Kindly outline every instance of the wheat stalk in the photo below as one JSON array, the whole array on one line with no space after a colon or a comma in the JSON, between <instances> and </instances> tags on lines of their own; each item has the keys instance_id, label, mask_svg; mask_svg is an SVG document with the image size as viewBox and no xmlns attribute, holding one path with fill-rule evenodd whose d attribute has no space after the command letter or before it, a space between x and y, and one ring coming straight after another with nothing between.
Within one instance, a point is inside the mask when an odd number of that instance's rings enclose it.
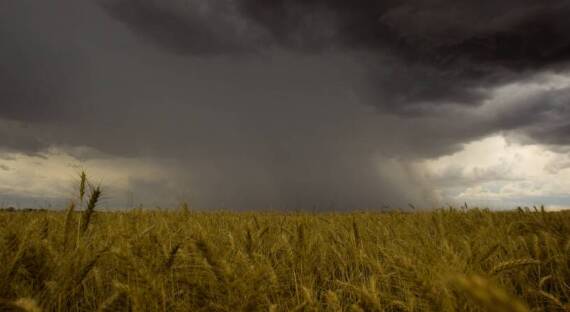
<instances>
[{"instance_id":1,"label":"wheat stalk","mask_svg":"<svg viewBox=\"0 0 570 312\"><path fill-rule=\"evenodd\" d=\"M99 186L97 186L92 190L91 195L89 199L87 207L83 214L80 230L81 233L85 233L90 223L97 204L100 198L101 194L101 190Z\"/></svg>"},{"instance_id":2,"label":"wheat stalk","mask_svg":"<svg viewBox=\"0 0 570 312\"><path fill-rule=\"evenodd\" d=\"M79 196L79 199L81 203L83 203L86 189L87 180L87 176L85 171L82 171L80 174Z\"/></svg>"},{"instance_id":3,"label":"wheat stalk","mask_svg":"<svg viewBox=\"0 0 570 312\"><path fill-rule=\"evenodd\" d=\"M72 222L73 224L73 215L75 208L75 202L71 201L68 208L66 212L65 219L64 228L63 249L67 251L68 244L71 234L73 227Z\"/></svg>"},{"instance_id":4,"label":"wheat stalk","mask_svg":"<svg viewBox=\"0 0 570 312\"><path fill-rule=\"evenodd\" d=\"M528 308L516 298L512 297L502 289L496 286L488 280L478 275L471 276L464 276L458 277L454 280L455 284L477 303L488 311L501 312L529 312Z\"/></svg>"},{"instance_id":5,"label":"wheat stalk","mask_svg":"<svg viewBox=\"0 0 570 312\"><path fill-rule=\"evenodd\" d=\"M531 259L523 258L525 259L520 259L505 261L498 264L493 267L490 273L492 275L494 275L500 272L511 269L523 266L532 265L538 265L541 263L539 260Z\"/></svg>"},{"instance_id":6,"label":"wheat stalk","mask_svg":"<svg viewBox=\"0 0 570 312\"><path fill-rule=\"evenodd\" d=\"M561 301L553 295L549 293L542 290L540 290L536 292L542 296L542 297L546 298L550 302L563 310L565 308Z\"/></svg>"},{"instance_id":7,"label":"wheat stalk","mask_svg":"<svg viewBox=\"0 0 570 312\"><path fill-rule=\"evenodd\" d=\"M181 246L181 244L175 244L177 245L173 246L164 264L164 268L167 270L171 268L173 266L176 255L178 252Z\"/></svg>"},{"instance_id":8,"label":"wheat stalk","mask_svg":"<svg viewBox=\"0 0 570 312\"><path fill-rule=\"evenodd\" d=\"M328 290L325 295L325 299L326 305L328 310L333 311L342 311L340 301L337 295L334 291Z\"/></svg>"}]
</instances>

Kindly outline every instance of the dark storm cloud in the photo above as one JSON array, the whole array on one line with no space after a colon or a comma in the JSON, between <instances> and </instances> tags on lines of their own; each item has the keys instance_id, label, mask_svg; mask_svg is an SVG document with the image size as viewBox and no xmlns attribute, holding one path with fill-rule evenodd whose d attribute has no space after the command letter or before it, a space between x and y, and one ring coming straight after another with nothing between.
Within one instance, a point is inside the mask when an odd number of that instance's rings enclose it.
<instances>
[{"instance_id":1,"label":"dark storm cloud","mask_svg":"<svg viewBox=\"0 0 570 312\"><path fill-rule=\"evenodd\" d=\"M264 47L282 47L296 51L319 53L334 50L367 52L372 58L367 88L361 90L370 103L390 112L402 114L424 114L441 105L476 105L489 96L484 89L507 83L540 70L556 70L555 66L570 60L570 37L566 34L570 26L570 4L562 0L545 1L517 0L497 1L397 0L378 1L294 0L262 1L255 0L211 1L202 10L196 1L186 1L186 10L182 9L177 1L110 0L105 2L105 7L114 16L125 22L136 32L180 53L197 54L231 54L245 50L256 51ZM242 32L231 31L239 26Z\"/></svg>"},{"instance_id":2,"label":"dark storm cloud","mask_svg":"<svg viewBox=\"0 0 570 312\"><path fill-rule=\"evenodd\" d=\"M123 1L103 0L101 4L112 16L122 21L130 28L169 50L180 53L209 54L225 53L229 51L239 52L251 49L250 43L254 30L247 22L236 15L235 8L232 1L210 1L206 2L200 1L147 1L127 0Z\"/></svg>"},{"instance_id":3,"label":"dark storm cloud","mask_svg":"<svg viewBox=\"0 0 570 312\"><path fill-rule=\"evenodd\" d=\"M77 100L78 85L77 80L80 75L86 75L83 71L85 61L75 39L71 40L77 33L76 20L72 18L53 19L54 15L60 14L74 16L74 8L65 0L58 0L47 4L29 0L0 2L0 91L0 119L19 120L23 125L50 122L64 122L73 117L69 113L68 106Z\"/></svg>"},{"instance_id":4,"label":"dark storm cloud","mask_svg":"<svg viewBox=\"0 0 570 312\"><path fill-rule=\"evenodd\" d=\"M485 0L480 1L414 0L396 0L378 1L374 0L351 2L336 0L314 0L310 1L294 0L266 1L244 0L239 2L245 14L270 30L276 40L291 47L291 37L301 41L315 41L315 37L322 40L321 48L330 45L352 49L383 50L389 49L402 57L413 61L435 63L441 66L466 58L474 62L494 64L512 68L538 67L570 59L570 40L566 34L569 24L570 4L562 0L540 2L528 0L509 0L500 2ZM330 28L326 33L309 22L323 20L329 21L321 26Z\"/></svg>"},{"instance_id":5,"label":"dark storm cloud","mask_svg":"<svg viewBox=\"0 0 570 312\"><path fill-rule=\"evenodd\" d=\"M494 128L508 130L513 130L523 134L534 141L546 144L565 146L570 145L570 88L564 88L560 89L547 90L518 101L516 108L497 113L486 121L489 128Z\"/></svg>"},{"instance_id":6,"label":"dark storm cloud","mask_svg":"<svg viewBox=\"0 0 570 312\"><path fill-rule=\"evenodd\" d=\"M18 117L0 106L0 115L12 120L2 133L2 146L31 154L56 145L83 159L102 156L75 146L89 146L112 157L149 157L160 162L172 162L176 168L167 181L131 180L129 187L137 200L141 199L146 204L172 203L179 195L199 207L258 208L305 208L317 203L339 209L373 207L410 200L419 201L425 197L416 191L424 187L413 181L412 172L395 164L383 172L377 168L380 162L376 145L382 139L370 131L377 128L372 119L359 123L357 119L369 116L349 104L350 80L357 66L351 58L343 56L310 56L282 51L251 58L216 57L207 59L173 55L152 49L123 30L123 25L110 18L103 12L82 2L62 0L51 5L29 1L1 13L15 16L30 15L29 20L42 20L43 28L34 36L17 27L25 27L28 23L10 20L10 28L22 36L21 50L38 56L26 75L26 87L32 89L36 86L35 76L47 67L70 73L72 84L58 84L58 79L49 82L56 87L46 89L48 96L62 96L59 102L30 101L26 107L19 107ZM49 47L59 44L68 54L81 56L80 67L75 67L73 59L62 63L46 49L35 49L39 42ZM2 60L6 64L20 60L17 54ZM51 113L50 117L35 117L40 109ZM109 196L120 197L121 193L116 192ZM113 198L121 204L123 198Z\"/></svg>"},{"instance_id":7,"label":"dark storm cloud","mask_svg":"<svg viewBox=\"0 0 570 312\"><path fill-rule=\"evenodd\" d=\"M565 145L564 94L553 92L544 109L541 95L523 106L480 116L471 112L493 96L490 90L512 81L531 80L537 72L560 70L568 57L568 37L562 32L568 25L568 6L561 1L536 2L507 0L498 4L487 1L358 1L319 0L259 1L108 0L92 2L68 0L40 1L24 0L0 2L0 102L0 146L31 153L56 145L81 159L125 157L158 159L176 168L174 175L159 181L131 180L135 198L185 197L201 207L305 207L318 203L324 206L359 207L397 205L434 199L431 186L409 162L458 151L463 143L502 130L517 131L536 139ZM184 191L171 191L182 185Z\"/></svg>"},{"instance_id":8,"label":"dark storm cloud","mask_svg":"<svg viewBox=\"0 0 570 312\"><path fill-rule=\"evenodd\" d=\"M12 151L18 151L33 154L49 146L49 142L42 141L37 132L20 122L6 120L0 119L0 152L5 150Z\"/></svg>"},{"instance_id":9,"label":"dark storm cloud","mask_svg":"<svg viewBox=\"0 0 570 312\"><path fill-rule=\"evenodd\" d=\"M28 39L18 38L19 34L10 34L3 26L0 30L0 78L0 117L19 120L34 121L40 121L53 118L61 112L59 102L66 98L65 94L69 89L65 86L68 82L63 68L68 65L57 64L61 61L55 51L40 45L29 45Z\"/></svg>"}]
</instances>

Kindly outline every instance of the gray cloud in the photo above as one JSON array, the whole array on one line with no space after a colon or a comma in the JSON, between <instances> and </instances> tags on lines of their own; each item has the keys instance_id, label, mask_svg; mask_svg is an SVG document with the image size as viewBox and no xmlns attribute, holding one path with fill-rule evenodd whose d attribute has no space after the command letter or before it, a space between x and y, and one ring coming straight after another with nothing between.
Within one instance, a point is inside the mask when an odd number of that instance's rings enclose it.
<instances>
[{"instance_id":1,"label":"gray cloud","mask_svg":"<svg viewBox=\"0 0 570 312\"><path fill-rule=\"evenodd\" d=\"M202 54L207 55L231 52L233 53L242 52L252 49L251 45L254 40L259 40L261 34L256 34L258 30L247 20L239 16L234 1L221 0L204 2L200 1L155 1L151 0L135 1L122 1L106 0L99 3L114 17L125 23L128 27L152 41L174 52L183 53L190 51L194 54Z\"/></svg>"},{"instance_id":2,"label":"gray cloud","mask_svg":"<svg viewBox=\"0 0 570 312\"><path fill-rule=\"evenodd\" d=\"M517 101L516 106L506 110L494 112L494 116L484 121L485 127L511 131L525 136L532 141L548 145L556 145L565 146L570 145L570 110L568 106L570 102L570 88L545 90Z\"/></svg>"},{"instance_id":3,"label":"gray cloud","mask_svg":"<svg viewBox=\"0 0 570 312\"><path fill-rule=\"evenodd\" d=\"M82 63L81 52L69 38L72 29L73 20L67 20L68 24L53 19L53 14L71 12L65 9L65 1L57 1L50 5L45 5L38 10L38 5L31 0L1 2L0 9L2 13L2 23L0 27L0 100L2 104L0 110L0 118L18 120L26 122L36 122L60 120L67 112L65 108L65 102L72 101L77 87L75 80L81 69Z\"/></svg>"},{"instance_id":4,"label":"gray cloud","mask_svg":"<svg viewBox=\"0 0 570 312\"><path fill-rule=\"evenodd\" d=\"M533 79L535 74L562 68L568 58L568 37L560 31L567 25L568 8L560 1L541 3L514 0L492 6L489 1L465 2L451 6L448 1L362 1L358 6L348 1L207 1L110 0L94 2L56 0L51 3L24 0L0 3L0 69L0 119L1 147L32 153L56 145L81 158L123 156L171 160L179 169L171 184L164 181L130 181L134 192L162 197L190 196L198 205L246 207L331 205L354 207L393 205L434 199L429 184L408 164L413 160L447 154L460 149L462 143L502 130L518 131L534 140L566 145L565 93L561 92L538 96L527 104L495 114L480 116L470 113L493 96L491 90L506 83ZM177 196L176 184L185 186L182 194Z\"/></svg>"},{"instance_id":5,"label":"gray cloud","mask_svg":"<svg viewBox=\"0 0 570 312\"><path fill-rule=\"evenodd\" d=\"M59 66L56 54L51 51L42 51L42 47L21 47L27 44L20 39L12 38L0 32L2 39L0 43L0 87L0 98L2 102L1 117L19 120L36 121L49 119L53 120L57 114L61 112L60 101L65 100L65 94L69 89L64 86L67 82L64 74ZM34 114L30 115L31 110Z\"/></svg>"},{"instance_id":6,"label":"gray cloud","mask_svg":"<svg viewBox=\"0 0 570 312\"><path fill-rule=\"evenodd\" d=\"M22 151L28 153L35 153L44 148L48 147L49 143L42 140L39 134L28 126L20 122L0 119L0 143L1 141L0 150Z\"/></svg>"},{"instance_id":7,"label":"gray cloud","mask_svg":"<svg viewBox=\"0 0 570 312\"><path fill-rule=\"evenodd\" d=\"M538 67L560 61L567 61L569 57L569 40L565 33L569 23L567 18L570 7L565 1L550 1L541 3L525 0L507 0L498 4L493 1L435 1L400 0L386 1L361 1L357 3L342 1L326 1L322 0L304 1L299 0L266 2L253 0L239 1L245 14L270 30L277 40L287 46L292 33L303 41L315 42L315 37L328 39L320 47L331 45L354 49L362 48L381 51L389 49L403 57L421 62L436 62L440 65L451 64L455 60L469 59L481 63L493 63L513 68ZM333 29L323 33L307 21L324 20L328 20L325 26Z\"/></svg>"},{"instance_id":8,"label":"gray cloud","mask_svg":"<svg viewBox=\"0 0 570 312\"><path fill-rule=\"evenodd\" d=\"M512 170L512 164L501 163L490 167L483 168L475 167L465 171L465 167L456 166L450 167L434 176L431 177L433 182L443 187L451 188L455 187L461 189L467 186L471 187L491 182L517 181L521 178Z\"/></svg>"},{"instance_id":9,"label":"gray cloud","mask_svg":"<svg viewBox=\"0 0 570 312\"><path fill-rule=\"evenodd\" d=\"M262 1L252 0L230 1L210 1L208 5L199 5L193 1L185 2L186 8L174 0L161 2L132 0L109 0L103 5L111 14L124 22L137 33L150 39L159 45L187 54L233 54L244 51L257 51L271 46L311 53L339 50L367 52L373 56L369 80L370 103L392 113L405 114L424 114L434 107L446 104L461 104L476 105L488 96L484 89L513 81L532 74L536 70L551 69L570 60L570 41L565 30L569 28L570 6L563 0L540 3L524 0L510 0L497 4L493 1L417 1L361 1L357 3L342 1Z\"/></svg>"}]
</instances>

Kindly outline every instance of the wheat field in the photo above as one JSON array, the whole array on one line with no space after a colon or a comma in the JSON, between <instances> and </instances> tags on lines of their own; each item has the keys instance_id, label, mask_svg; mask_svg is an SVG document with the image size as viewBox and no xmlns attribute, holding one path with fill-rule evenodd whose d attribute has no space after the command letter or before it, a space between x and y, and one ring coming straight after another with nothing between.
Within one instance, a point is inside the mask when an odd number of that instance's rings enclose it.
<instances>
[{"instance_id":1,"label":"wheat field","mask_svg":"<svg viewBox=\"0 0 570 312\"><path fill-rule=\"evenodd\" d=\"M570 311L570 213L523 208L509 212L494 212L483 209L444 209L415 212L288 213L284 212L196 212L185 207L173 210L135 210L123 212L99 212L96 207L101 191L82 185L79 196L64 212L0 212L0 311Z\"/></svg>"}]
</instances>

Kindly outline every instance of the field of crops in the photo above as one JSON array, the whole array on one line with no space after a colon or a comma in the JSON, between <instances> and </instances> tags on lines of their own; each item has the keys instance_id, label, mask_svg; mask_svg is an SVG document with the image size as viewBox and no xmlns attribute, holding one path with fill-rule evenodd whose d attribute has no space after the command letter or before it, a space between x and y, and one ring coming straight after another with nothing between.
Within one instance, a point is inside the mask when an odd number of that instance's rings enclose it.
<instances>
[{"instance_id":1,"label":"field of crops","mask_svg":"<svg viewBox=\"0 0 570 312\"><path fill-rule=\"evenodd\" d=\"M570 306L570 213L522 209L511 212L493 212L476 209L406 213L402 212L378 213L367 212L341 213L269 213L195 212L184 209L165 211L98 212L89 199L84 210L76 207L60 212L1 212L0 220L0 310L23 311L316 311L568 311Z\"/></svg>"}]
</instances>

